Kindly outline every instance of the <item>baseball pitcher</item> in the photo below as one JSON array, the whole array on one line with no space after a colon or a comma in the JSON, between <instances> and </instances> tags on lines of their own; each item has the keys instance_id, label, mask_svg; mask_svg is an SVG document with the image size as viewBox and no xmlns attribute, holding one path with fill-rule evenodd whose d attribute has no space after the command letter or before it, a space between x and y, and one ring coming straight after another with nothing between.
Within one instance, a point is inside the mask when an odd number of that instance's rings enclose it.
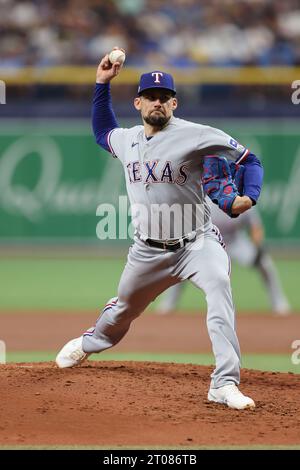
<instances>
[{"instance_id":1,"label":"baseball pitcher","mask_svg":"<svg viewBox=\"0 0 300 470\"><path fill-rule=\"evenodd\" d=\"M204 291L207 299L207 325L216 363L208 394L209 400L237 409L253 408L255 404L252 399L242 394L238 388L240 380L240 350L235 328L235 315L231 292L229 273L230 263L218 229L211 223L210 210L205 198L205 194L229 216L234 218L251 208L256 203L261 189L263 173L261 164L256 156L222 131L208 126L197 124L174 117L177 104L175 84L172 76L162 71L155 71L143 74L140 79L137 95L134 99L134 107L141 114L142 124L128 129L119 127L112 108L109 83L120 73L122 65L119 61L111 64L107 54L98 65L93 104L93 128L96 141L123 165L129 199L134 211L135 236L118 288L118 296L108 301L95 325L78 338L69 341L57 355L56 362L59 367L71 367L79 364L92 353L100 352L117 344L127 332L132 321L137 318L156 297L171 286L188 279L196 286ZM238 192L238 166L242 162L245 168L242 193Z\"/></svg>"}]
</instances>

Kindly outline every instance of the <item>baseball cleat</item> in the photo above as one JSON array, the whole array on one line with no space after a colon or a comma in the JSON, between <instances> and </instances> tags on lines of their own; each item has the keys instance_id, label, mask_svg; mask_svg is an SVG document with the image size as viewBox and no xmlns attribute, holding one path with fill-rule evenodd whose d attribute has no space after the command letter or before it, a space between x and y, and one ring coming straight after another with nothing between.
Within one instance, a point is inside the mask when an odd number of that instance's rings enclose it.
<instances>
[{"instance_id":1,"label":"baseball cleat","mask_svg":"<svg viewBox=\"0 0 300 470\"><path fill-rule=\"evenodd\" d=\"M231 408L240 410L244 409L248 409L255 408L255 402L251 398L244 395L239 391L238 387L234 384L229 384L219 388L210 388L208 395L208 400L214 402L224 404Z\"/></svg>"},{"instance_id":2,"label":"baseball cleat","mask_svg":"<svg viewBox=\"0 0 300 470\"><path fill-rule=\"evenodd\" d=\"M83 336L72 340L67 343L61 350L58 354L56 358L56 363L59 368L64 368L73 367L80 364L82 362L90 355L84 352L82 348L82 344Z\"/></svg>"}]
</instances>

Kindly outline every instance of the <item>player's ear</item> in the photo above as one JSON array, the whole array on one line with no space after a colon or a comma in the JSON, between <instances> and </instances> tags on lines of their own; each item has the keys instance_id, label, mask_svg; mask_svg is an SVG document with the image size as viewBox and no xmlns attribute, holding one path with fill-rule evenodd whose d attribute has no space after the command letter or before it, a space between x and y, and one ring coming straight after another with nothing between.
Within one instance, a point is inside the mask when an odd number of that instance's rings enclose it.
<instances>
[{"instance_id":1,"label":"player's ear","mask_svg":"<svg viewBox=\"0 0 300 470\"><path fill-rule=\"evenodd\" d=\"M141 99L138 95L138 97L135 97L134 102L134 106L136 110L140 111L141 109Z\"/></svg>"},{"instance_id":2,"label":"player's ear","mask_svg":"<svg viewBox=\"0 0 300 470\"><path fill-rule=\"evenodd\" d=\"M173 98L172 99L172 110L175 110L177 108L178 104L177 98L175 97Z\"/></svg>"}]
</instances>

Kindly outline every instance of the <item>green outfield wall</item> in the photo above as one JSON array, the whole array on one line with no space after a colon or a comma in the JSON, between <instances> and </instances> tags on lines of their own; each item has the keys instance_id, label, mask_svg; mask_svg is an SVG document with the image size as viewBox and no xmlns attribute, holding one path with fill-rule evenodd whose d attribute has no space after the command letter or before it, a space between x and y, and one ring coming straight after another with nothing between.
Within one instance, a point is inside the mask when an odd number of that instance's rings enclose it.
<instances>
[{"instance_id":1,"label":"green outfield wall","mask_svg":"<svg viewBox=\"0 0 300 470\"><path fill-rule=\"evenodd\" d=\"M125 188L122 168L119 162L95 144L89 121L65 121L55 120L34 122L2 121L0 128L0 243L15 242L25 243L36 242L83 242L105 243L96 239L96 226L100 219L96 212L98 205L105 203L115 206L118 217L126 217L127 207L123 204L119 211L119 195L125 195ZM267 239L272 242L294 245L300 242L300 144L299 121L286 121L280 122L264 121L260 123L251 121L210 121L209 125L215 125L224 129L244 145L250 148L262 158L265 171L265 181L259 205L260 212L265 223Z\"/></svg>"}]
</instances>

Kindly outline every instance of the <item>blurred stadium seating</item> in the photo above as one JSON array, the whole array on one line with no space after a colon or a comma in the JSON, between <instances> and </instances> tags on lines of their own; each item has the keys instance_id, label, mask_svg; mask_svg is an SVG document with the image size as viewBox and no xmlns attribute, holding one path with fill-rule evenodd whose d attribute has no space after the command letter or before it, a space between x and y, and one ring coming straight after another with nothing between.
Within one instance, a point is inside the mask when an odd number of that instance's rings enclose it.
<instances>
[{"instance_id":1,"label":"blurred stadium seating","mask_svg":"<svg viewBox=\"0 0 300 470\"><path fill-rule=\"evenodd\" d=\"M30 65L41 66L73 64L93 64L116 44L122 45L128 52L128 65L149 66L153 64L181 67L194 66L200 64L234 66L249 65L292 65L299 64L300 58L299 39L300 35L300 6L298 0L238 0L212 0L208 1L190 0L175 0L168 2L160 0L70 0L62 2L58 0L36 1L0 0L0 26L4 38L1 42L1 65L17 68Z\"/></svg>"},{"instance_id":2,"label":"blurred stadium seating","mask_svg":"<svg viewBox=\"0 0 300 470\"><path fill-rule=\"evenodd\" d=\"M90 85L94 82L94 68L100 57L116 45L124 47L127 52L126 69L118 81L122 89L115 91L118 101L118 112L127 116L132 114L131 102L127 100L134 95L136 82L141 69L165 68L174 72L184 107L184 115L217 116L295 116L298 111L290 102L290 83L299 77L300 49L300 0L225 0L221 1L174 0L170 2L159 0L70 0L62 2L58 0L26 1L10 0L0 0L0 78L10 85L8 93L8 105L0 112L12 117L18 110L18 115L46 116L65 115L89 116ZM59 106L52 105L56 98Z\"/></svg>"}]
</instances>

